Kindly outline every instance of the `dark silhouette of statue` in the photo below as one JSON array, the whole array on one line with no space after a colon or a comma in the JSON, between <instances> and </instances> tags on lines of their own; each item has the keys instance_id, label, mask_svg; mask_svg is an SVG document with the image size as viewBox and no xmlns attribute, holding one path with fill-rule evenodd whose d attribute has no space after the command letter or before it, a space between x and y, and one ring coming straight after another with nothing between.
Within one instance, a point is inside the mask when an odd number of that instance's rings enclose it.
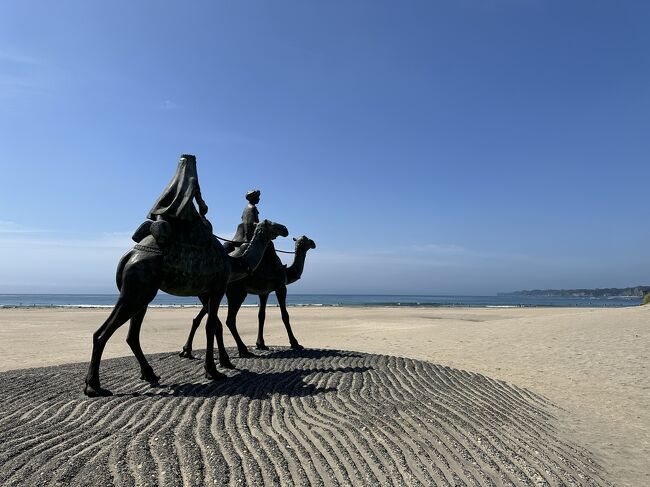
<instances>
[{"instance_id":1,"label":"dark silhouette of statue","mask_svg":"<svg viewBox=\"0 0 650 487\"><path fill-rule=\"evenodd\" d=\"M134 241L139 242L148 235L152 234L158 244L164 247L170 237L173 225L183 222L194 222L201 220L212 232L212 226L205 217L208 211L208 207L202 197L199 184L195 157L184 153L180 158L175 174L151 209L148 215L149 220L145 221L136 231L133 236ZM194 199L198 205L199 210L198 214L193 203Z\"/></svg>"},{"instance_id":2,"label":"dark silhouette of statue","mask_svg":"<svg viewBox=\"0 0 650 487\"><path fill-rule=\"evenodd\" d=\"M279 235L287 236L288 232L284 226L265 220L256 225L251 239L230 256L213 235L205 217L207 206L201 197L196 168L196 157L185 153L181 158L175 175L148 215L155 221L144 222L133 237L138 243L122 257L117 267L116 280L120 294L111 314L93 336L93 349L83 392L90 397L112 395L100 385L99 368L104 347L114 332L130 319L127 341L139 363L143 379L155 384L159 379L145 358L139 342L140 329L148 306L159 290L178 296L198 296L207 311L205 372L206 378L217 379L227 377L216 369L214 361L214 339L216 335L220 364L225 367L233 367L224 346L222 325L217 316L219 306L229 280L243 278L259 265L269 242ZM194 206L194 199L199 204L199 213Z\"/></svg>"},{"instance_id":3,"label":"dark silhouette of statue","mask_svg":"<svg viewBox=\"0 0 650 487\"><path fill-rule=\"evenodd\" d=\"M226 292L228 304L228 313L226 323L237 344L239 356L243 357L252 356L239 336L236 326L236 316L248 293L260 296L260 305L258 315L259 328L256 345L258 350L268 350L264 342L263 333L266 306L269 294L275 291L283 320L292 349L302 349L292 331L286 306L287 285L300 280L303 270L307 251L316 248L315 242L304 235L295 240L295 254L294 261L290 267L282 266L278 267L276 260L279 260L272 246L272 241L267 247L260 265L248 276L242 279L229 282ZM186 343L181 353L182 357L191 357L192 343L195 332L207 311L204 307L193 321L191 330Z\"/></svg>"},{"instance_id":4,"label":"dark silhouette of statue","mask_svg":"<svg viewBox=\"0 0 650 487\"><path fill-rule=\"evenodd\" d=\"M196 209L192 203L195 198L198 205L200 215L205 216L209 210L201 195L196 164L196 158L191 155L183 154L180 159L174 176L161 195L155 203L149 213L148 218L153 220L166 219L178 219L190 221L196 217Z\"/></svg>"},{"instance_id":5,"label":"dark silhouette of statue","mask_svg":"<svg viewBox=\"0 0 650 487\"><path fill-rule=\"evenodd\" d=\"M237 228L234 236L231 242L227 242L224 246L227 252L229 253L245 242L249 242L252 236L255 226L259 221L259 212L256 205L259 203L261 193L259 189L254 189L247 192L245 197L249 202L242 212L241 221Z\"/></svg>"}]
</instances>

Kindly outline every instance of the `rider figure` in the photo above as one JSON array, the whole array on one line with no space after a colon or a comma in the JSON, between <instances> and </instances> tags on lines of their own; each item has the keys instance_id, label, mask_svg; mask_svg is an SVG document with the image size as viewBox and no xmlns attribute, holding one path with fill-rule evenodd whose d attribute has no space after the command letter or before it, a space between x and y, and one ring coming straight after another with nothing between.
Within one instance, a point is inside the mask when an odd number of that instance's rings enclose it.
<instances>
[{"instance_id":1,"label":"rider figure","mask_svg":"<svg viewBox=\"0 0 650 487\"><path fill-rule=\"evenodd\" d=\"M190 221L199 219L211 229L211 225L205 217L208 207L201 195L196 165L196 156L188 154L182 154L174 176L151 209L148 215L149 221L143 223L133 235L133 240L138 242L148 234L153 235L159 245L164 245L171 233L170 221L179 220ZM198 214L192 200L197 202L199 209Z\"/></svg>"},{"instance_id":2,"label":"rider figure","mask_svg":"<svg viewBox=\"0 0 650 487\"><path fill-rule=\"evenodd\" d=\"M176 172L174 176L154 205L149 213L148 218L154 221L172 219L191 220L196 217L196 210L192 202L195 198L199 208L200 216L203 217L207 214L208 208L201 195L196 164L196 156L188 154L183 154L180 158Z\"/></svg>"},{"instance_id":3,"label":"rider figure","mask_svg":"<svg viewBox=\"0 0 650 487\"><path fill-rule=\"evenodd\" d=\"M228 253L232 252L235 248L240 246L244 243L250 242L252 238L256 225L259 221L259 212L256 206L259 202L261 193L259 189L254 189L247 192L245 196L248 202L247 206L244 209L241 218L241 222L238 226L234 237L231 242L226 243L224 247Z\"/></svg>"},{"instance_id":4,"label":"rider figure","mask_svg":"<svg viewBox=\"0 0 650 487\"><path fill-rule=\"evenodd\" d=\"M246 196L248 202L247 206L243 210L241 219L242 223L241 227L239 227L235 237L233 240L237 241L248 242L252 239L256 224L259 223L259 212L256 206L259 202L261 193L258 189L247 191ZM240 233L240 228L241 228L241 236ZM241 239L240 241L237 237Z\"/></svg>"},{"instance_id":5,"label":"rider figure","mask_svg":"<svg viewBox=\"0 0 650 487\"><path fill-rule=\"evenodd\" d=\"M256 206L259 202L261 193L257 188L246 192L246 199L249 201L242 214L241 221L231 242L225 242L224 247L227 253L231 253L238 247L251 241L257 224L259 221L259 212ZM261 266L272 269L272 273L284 267L276 252L273 242L269 242L266 251L263 263L266 262L266 266Z\"/></svg>"}]
</instances>

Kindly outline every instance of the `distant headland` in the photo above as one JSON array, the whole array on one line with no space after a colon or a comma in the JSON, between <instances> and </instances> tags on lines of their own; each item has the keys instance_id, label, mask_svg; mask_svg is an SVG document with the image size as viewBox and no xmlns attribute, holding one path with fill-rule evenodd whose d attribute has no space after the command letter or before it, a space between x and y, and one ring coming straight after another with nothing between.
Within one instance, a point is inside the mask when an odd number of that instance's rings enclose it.
<instances>
[{"instance_id":1,"label":"distant headland","mask_svg":"<svg viewBox=\"0 0 650 487\"><path fill-rule=\"evenodd\" d=\"M634 286L636 287L618 288L576 289L565 289L559 290L555 289L537 290L528 290L497 293L501 296L533 296L556 297L632 297L642 297L650 292L650 286Z\"/></svg>"}]
</instances>

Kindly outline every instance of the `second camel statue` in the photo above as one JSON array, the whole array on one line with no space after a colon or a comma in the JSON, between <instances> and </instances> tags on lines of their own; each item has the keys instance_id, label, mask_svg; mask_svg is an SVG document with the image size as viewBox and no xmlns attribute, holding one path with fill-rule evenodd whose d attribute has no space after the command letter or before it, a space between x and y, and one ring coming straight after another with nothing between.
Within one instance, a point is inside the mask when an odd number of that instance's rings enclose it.
<instances>
[{"instance_id":1,"label":"second camel statue","mask_svg":"<svg viewBox=\"0 0 650 487\"><path fill-rule=\"evenodd\" d=\"M269 294L275 291L283 320L292 349L303 349L293 334L286 305L287 285L295 282L301 278L304 267L307 251L316 248L316 243L305 235L295 239L295 258L291 266L278 265L278 258L272 241L267 247L261 262L251 275L239 280L230 282L227 287L226 294L228 305L228 311L226 324L237 344L238 352L240 357L248 357L253 356L239 336L236 325L236 316L247 295L251 294L258 295L260 299L258 318L259 325L256 345L257 349L268 350L264 342L263 333L266 306ZM207 311L203 307L193 321L187 341L179 355L188 358L192 358L192 344L194 335Z\"/></svg>"}]
</instances>

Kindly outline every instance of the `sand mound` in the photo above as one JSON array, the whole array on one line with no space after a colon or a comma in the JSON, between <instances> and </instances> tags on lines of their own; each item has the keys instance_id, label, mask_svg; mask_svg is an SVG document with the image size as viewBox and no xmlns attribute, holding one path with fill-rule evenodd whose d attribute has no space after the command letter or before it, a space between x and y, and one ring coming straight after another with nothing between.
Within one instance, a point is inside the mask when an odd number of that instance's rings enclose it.
<instances>
[{"instance_id":1,"label":"sand mound","mask_svg":"<svg viewBox=\"0 0 650 487\"><path fill-rule=\"evenodd\" d=\"M172 353L150 355L150 362L163 381L160 387L152 388L138 379L140 373L134 357L106 360L102 365L103 385L116 393L111 398L87 399L81 393L86 363L0 373L0 485L171 485L378 485L608 485L601 468L592 461L588 452L562 439L553 426L553 406L530 392L484 376L416 360L332 350L292 351L278 348L254 359L233 359L238 369L225 381L210 383L202 378L202 360L185 360Z\"/></svg>"}]
</instances>

